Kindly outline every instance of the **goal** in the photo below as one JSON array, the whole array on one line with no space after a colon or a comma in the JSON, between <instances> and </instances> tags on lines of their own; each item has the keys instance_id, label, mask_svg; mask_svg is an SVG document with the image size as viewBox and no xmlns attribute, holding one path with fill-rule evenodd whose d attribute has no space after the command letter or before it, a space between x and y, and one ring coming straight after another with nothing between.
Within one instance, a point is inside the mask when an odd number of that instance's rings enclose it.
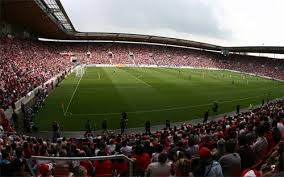
<instances>
[{"instance_id":1,"label":"goal","mask_svg":"<svg viewBox=\"0 0 284 177\"><path fill-rule=\"evenodd\" d=\"M79 78L83 77L83 76L85 73L85 65L79 65L78 67L77 65L76 72L76 77L80 77Z\"/></svg>"}]
</instances>

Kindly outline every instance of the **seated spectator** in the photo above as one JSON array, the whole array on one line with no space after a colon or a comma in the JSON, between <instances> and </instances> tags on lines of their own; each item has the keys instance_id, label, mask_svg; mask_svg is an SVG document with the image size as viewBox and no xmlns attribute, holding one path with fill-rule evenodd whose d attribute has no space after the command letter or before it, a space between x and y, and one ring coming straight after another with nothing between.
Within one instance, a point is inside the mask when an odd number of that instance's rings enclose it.
<instances>
[{"instance_id":1,"label":"seated spectator","mask_svg":"<svg viewBox=\"0 0 284 177\"><path fill-rule=\"evenodd\" d=\"M52 171L52 164L42 164L39 166L39 170L40 174L38 177L54 177L50 174L52 174L51 169Z\"/></svg>"},{"instance_id":2,"label":"seated spectator","mask_svg":"<svg viewBox=\"0 0 284 177\"><path fill-rule=\"evenodd\" d=\"M6 150L2 150L2 158L0 160L0 170L1 176L12 176L13 172L12 174L12 168L10 159L10 155L8 151Z\"/></svg>"},{"instance_id":3,"label":"seated spectator","mask_svg":"<svg viewBox=\"0 0 284 177\"><path fill-rule=\"evenodd\" d=\"M214 155L216 160L220 160L218 159L223 156L225 153L225 140L223 139L221 139L217 141L217 149L215 154Z\"/></svg>"},{"instance_id":4,"label":"seated spectator","mask_svg":"<svg viewBox=\"0 0 284 177\"><path fill-rule=\"evenodd\" d=\"M73 176L71 177L88 177L87 172L87 170L82 166L76 166L74 170Z\"/></svg>"},{"instance_id":5,"label":"seated spectator","mask_svg":"<svg viewBox=\"0 0 284 177\"><path fill-rule=\"evenodd\" d=\"M135 175L140 176L144 176L144 172L145 172L150 162L150 158L147 152L144 151L142 146L143 145L139 144L134 148L134 153L132 157L135 161L135 167L134 169Z\"/></svg>"},{"instance_id":6,"label":"seated spectator","mask_svg":"<svg viewBox=\"0 0 284 177\"><path fill-rule=\"evenodd\" d=\"M241 159L239 154L235 152L236 148L236 144L235 140L231 139L225 142L225 155L221 156L219 160L219 162L222 168L223 174L225 176L229 176L227 177L233 176L239 176L241 171Z\"/></svg>"},{"instance_id":7,"label":"seated spectator","mask_svg":"<svg viewBox=\"0 0 284 177\"><path fill-rule=\"evenodd\" d=\"M251 147L249 146L247 137L244 133L243 135L240 135L239 140L239 148L238 152L240 156L241 160L241 170L244 170L248 168L253 166L256 162L256 155Z\"/></svg>"},{"instance_id":8,"label":"seated spectator","mask_svg":"<svg viewBox=\"0 0 284 177\"><path fill-rule=\"evenodd\" d=\"M96 160L95 162L94 160L94 164L95 172L96 176L101 177L109 177L107 176L111 177L113 175L112 172L112 162L109 160ZM107 154L103 151L99 151L98 154L98 156L106 156Z\"/></svg>"},{"instance_id":9,"label":"seated spectator","mask_svg":"<svg viewBox=\"0 0 284 177\"><path fill-rule=\"evenodd\" d=\"M117 175L122 176L127 176L129 172L128 166L127 162L123 159L117 159L119 160L114 160L113 165L113 169L116 170L117 174Z\"/></svg>"},{"instance_id":10,"label":"seated spectator","mask_svg":"<svg viewBox=\"0 0 284 177\"><path fill-rule=\"evenodd\" d=\"M199 176L216 177L223 177L223 174L221 165L217 161L213 160L211 152L208 148L204 147L202 147L199 151L198 156L199 154L200 160L198 165L195 170L194 168L193 171L194 176Z\"/></svg>"},{"instance_id":11,"label":"seated spectator","mask_svg":"<svg viewBox=\"0 0 284 177\"><path fill-rule=\"evenodd\" d=\"M256 154L257 160L261 160L266 155L267 151L268 144L267 140L264 136L265 132L265 128L262 124L261 126L257 128L257 134L258 136L256 141L253 145L252 148L255 154Z\"/></svg>"},{"instance_id":12,"label":"seated spectator","mask_svg":"<svg viewBox=\"0 0 284 177\"><path fill-rule=\"evenodd\" d=\"M160 144L155 147L155 151L152 155L151 162L158 162L158 158L159 156L163 151L163 146Z\"/></svg>"},{"instance_id":13,"label":"seated spectator","mask_svg":"<svg viewBox=\"0 0 284 177\"><path fill-rule=\"evenodd\" d=\"M190 170L191 170L191 164L190 160L189 160L186 158L183 158L179 159L177 162L176 160L175 167L175 176L178 177L191 177L193 176Z\"/></svg>"},{"instance_id":14,"label":"seated spectator","mask_svg":"<svg viewBox=\"0 0 284 177\"><path fill-rule=\"evenodd\" d=\"M170 176L170 173L171 167L167 162L167 155L164 153L160 153L158 157L158 162L153 162L148 165L146 172L147 176L152 177L165 177Z\"/></svg>"},{"instance_id":15,"label":"seated spectator","mask_svg":"<svg viewBox=\"0 0 284 177\"><path fill-rule=\"evenodd\" d=\"M190 136L190 137L188 141L188 148L186 149L186 153L190 155L192 157L196 157L198 156L199 148L198 141L198 137L195 136L197 135L194 135Z\"/></svg>"},{"instance_id":16,"label":"seated spectator","mask_svg":"<svg viewBox=\"0 0 284 177\"><path fill-rule=\"evenodd\" d=\"M26 176L28 173L29 172L25 170L28 169L27 163L26 159L23 158L23 152L21 147L18 147L16 150L16 158L12 161L11 166L12 164L13 175L16 176Z\"/></svg>"}]
</instances>

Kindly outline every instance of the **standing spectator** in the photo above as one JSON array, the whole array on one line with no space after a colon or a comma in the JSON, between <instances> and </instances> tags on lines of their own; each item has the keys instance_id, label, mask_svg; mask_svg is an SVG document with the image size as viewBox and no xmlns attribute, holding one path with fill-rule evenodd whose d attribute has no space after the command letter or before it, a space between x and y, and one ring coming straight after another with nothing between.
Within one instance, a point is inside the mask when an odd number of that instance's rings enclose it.
<instances>
[{"instance_id":1,"label":"standing spectator","mask_svg":"<svg viewBox=\"0 0 284 177\"><path fill-rule=\"evenodd\" d=\"M16 110L13 110L12 117L13 123L15 128L18 128L18 116L16 112L14 111Z\"/></svg>"},{"instance_id":2,"label":"standing spectator","mask_svg":"<svg viewBox=\"0 0 284 177\"><path fill-rule=\"evenodd\" d=\"M84 135L86 137L93 135L92 134L92 128L91 121L88 119L85 125L85 129L86 131Z\"/></svg>"},{"instance_id":3,"label":"standing spectator","mask_svg":"<svg viewBox=\"0 0 284 177\"><path fill-rule=\"evenodd\" d=\"M59 129L60 131L59 123L56 121L54 121L52 125L53 135L53 141L54 143L58 141L57 140L60 136Z\"/></svg>"},{"instance_id":4,"label":"standing spectator","mask_svg":"<svg viewBox=\"0 0 284 177\"><path fill-rule=\"evenodd\" d=\"M150 127L150 122L148 119L145 124L145 133L149 135L151 134Z\"/></svg>"},{"instance_id":5,"label":"standing spectator","mask_svg":"<svg viewBox=\"0 0 284 177\"><path fill-rule=\"evenodd\" d=\"M240 113L240 107L239 103L236 107L236 114L239 115Z\"/></svg>"},{"instance_id":6,"label":"standing spectator","mask_svg":"<svg viewBox=\"0 0 284 177\"><path fill-rule=\"evenodd\" d=\"M104 119L102 123L102 127L103 131L102 134L107 133L108 133L107 126L107 119Z\"/></svg>"},{"instance_id":7,"label":"standing spectator","mask_svg":"<svg viewBox=\"0 0 284 177\"><path fill-rule=\"evenodd\" d=\"M26 111L25 106L23 102L21 102L21 110L24 116L26 115Z\"/></svg>"},{"instance_id":8,"label":"standing spectator","mask_svg":"<svg viewBox=\"0 0 284 177\"><path fill-rule=\"evenodd\" d=\"M121 135L125 132L126 124L127 123L125 118L121 118L120 122L121 134Z\"/></svg>"},{"instance_id":9,"label":"standing spectator","mask_svg":"<svg viewBox=\"0 0 284 177\"><path fill-rule=\"evenodd\" d=\"M167 119L166 122L166 129L169 129L170 127L170 120Z\"/></svg>"},{"instance_id":10,"label":"standing spectator","mask_svg":"<svg viewBox=\"0 0 284 177\"><path fill-rule=\"evenodd\" d=\"M121 134L123 134L127 126L128 119L127 118L127 113L126 112L122 112L121 115L122 116L121 119L120 124L121 130Z\"/></svg>"},{"instance_id":11,"label":"standing spectator","mask_svg":"<svg viewBox=\"0 0 284 177\"><path fill-rule=\"evenodd\" d=\"M203 123L206 123L208 119L209 115L209 111L206 111L204 115L204 118Z\"/></svg>"}]
</instances>

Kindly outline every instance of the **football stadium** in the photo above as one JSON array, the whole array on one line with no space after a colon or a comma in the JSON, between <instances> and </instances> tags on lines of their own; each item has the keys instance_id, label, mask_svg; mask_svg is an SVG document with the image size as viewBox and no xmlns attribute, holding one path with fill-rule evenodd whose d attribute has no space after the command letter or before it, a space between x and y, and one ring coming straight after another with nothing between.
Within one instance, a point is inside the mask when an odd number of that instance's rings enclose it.
<instances>
[{"instance_id":1,"label":"football stadium","mask_svg":"<svg viewBox=\"0 0 284 177\"><path fill-rule=\"evenodd\" d=\"M249 3L244 7L244 2L219 0L214 3L210 1L179 0L175 2L158 0L154 1L147 0L135 3L129 0L116 1L84 0L79 2L68 0L0 0L1 13L0 66L0 176L71 177L124 176L159 177L164 176L184 177L253 177L284 176L284 50L283 25L279 23L284 15L281 8L284 4L280 0ZM264 10L270 14L263 14Z\"/></svg>"}]
</instances>

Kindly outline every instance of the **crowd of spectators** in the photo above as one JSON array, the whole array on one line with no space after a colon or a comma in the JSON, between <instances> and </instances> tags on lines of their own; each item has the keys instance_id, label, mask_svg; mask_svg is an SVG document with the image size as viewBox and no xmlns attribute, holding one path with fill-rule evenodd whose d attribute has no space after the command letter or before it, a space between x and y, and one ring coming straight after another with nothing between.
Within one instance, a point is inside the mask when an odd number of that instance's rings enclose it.
<instances>
[{"instance_id":1,"label":"crowd of spectators","mask_svg":"<svg viewBox=\"0 0 284 177\"><path fill-rule=\"evenodd\" d=\"M67 70L71 68L72 64L69 58L59 55L59 52L56 46L50 45L46 45L40 42L25 39L25 40L20 39L16 38L12 39L7 37L0 39L0 54L1 58L0 63L0 107L5 109L12 105L21 98L25 96L36 87L41 85L56 75Z\"/></svg>"},{"instance_id":2,"label":"crowd of spectators","mask_svg":"<svg viewBox=\"0 0 284 177\"><path fill-rule=\"evenodd\" d=\"M71 176L109 176L117 175L126 177L129 173L129 167L127 162L123 159L111 160L82 160L78 162L67 160L61 161L37 160L29 161L30 156L67 157L83 157L102 156L122 154L134 160L134 176L190 176L194 177L203 176L217 177L228 176L232 177L237 176L279 176L283 175L284 168L283 164L284 160L284 141L282 140L284 136L284 99L269 103L259 108L231 116L225 116L221 119L216 121L210 121L195 125L189 124L184 124L180 127L175 127L165 128L150 134L145 134L138 133L117 135L113 134L93 135L89 134L85 139L68 138L60 137L53 143L50 139L44 140L42 138L28 137L23 135L13 134L2 110L1 113L1 125L4 130L11 133L5 134L1 133L0 144L0 163L2 175L14 175L23 176L29 174L28 161L34 172L40 176Z\"/></svg>"},{"instance_id":3,"label":"crowd of spectators","mask_svg":"<svg viewBox=\"0 0 284 177\"><path fill-rule=\"evenodd\" d=\"M226 57L219 53L209 52L201 50L196 50L184 48L178 48L167 46L159 46L138 44L108 43L98 43L92 44L88 43L86 44L64 44L62 50L66 52L76 53L76 54L82 63L93 64L111 64L116 65L123 64L146 65L173 66L186 66L208 68L214 68L227 69L256 74L262 76L266 76L283 80L284 76L283 70L284 66L284 60L263 57L243 55L231 54Z\"/></svg>"},{"instance_id":4,"label":"crowd of spectators","mask_svg":"<svg viewBox=\"0 0 284 177\"><path fill-rule=\"evenodd\" d=\"M77 57L80 63L95 64L125 64L185 66L228 69L257 74L284 80L284 64L283 60L237 55L232 55L225 57L219 54L196 50L158 46L150 46L138 44L73 44L41 42L11 38L1 38L0 55L0 107L5 108L0 110L0 169L1 176L30 176L30 169L39 176L49 177L53 175L58 176L127 176L129 172L129 165L124 159L110 160L82 160L77 163L69 160L52 162L47 160L30 160L30 156L67 157L87 157L123 154L134 161L134 176L205 176L209 177L236 176L262 176L283 175L284 167L284 120L284 99L269 103L259 108L230 117L226 116L222 119L217 121L211 121L196 125L184 124L180 127L165 128L157 132L144 134L139 133L118 135L112 134L94 135L88 134L85 139L68 138L60 137L53 141L18 134L5 116L4 111L8 106L14 107L14 103L35 88L41 85L56 75L70 69L73 65L69 55L62 55L62 53L71 53ZM46 93L39 95L38 104L42 105L42 99Z\"/></svg>"},{"instance_id":5,"label":"crowd of spectators","mask_svg":"<svg viewBox=\"0 0 284 177\"><path fill-rule=\"evenodd\" d=\"M0 54L1 58L0 63L0 107L6 109L10 106L13 107L14 103L38 86L60 73L70 69L73 65L70 60L70 56L75 56L78 62L88 64L112 64L117 65L124 64L147 65L180 66L185 66L209 68L215 68L228 69L252 73L259 75L272 77L272 78L284 80L284 60L273 59L269 58L240 55L233 54L226 57L220 54L198 50L187 49L183 48L177 48L166 46L157 46L137 44L107 43L67 43L45 42L23 39L3 37L0 42Z\"/></svg>"}]
</instances>

